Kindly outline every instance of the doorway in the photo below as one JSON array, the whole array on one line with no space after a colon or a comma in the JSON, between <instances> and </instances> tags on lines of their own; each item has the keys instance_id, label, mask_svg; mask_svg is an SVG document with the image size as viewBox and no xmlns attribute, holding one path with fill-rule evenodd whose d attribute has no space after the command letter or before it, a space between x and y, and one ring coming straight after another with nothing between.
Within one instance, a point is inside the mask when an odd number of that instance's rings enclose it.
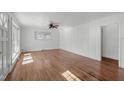
<instances>
[{"instance_id":1,"label":"doorway","mask_svg":"<svg viewBox=\"0 0 124 93\"><path fill-rule=\"evenodd\" d=\"M101 27L101 60L104 61L114 62L118 64L119 60L119 24L113 23L115 24L111 24L107 25Z\"/></svg>"}]
</instances>

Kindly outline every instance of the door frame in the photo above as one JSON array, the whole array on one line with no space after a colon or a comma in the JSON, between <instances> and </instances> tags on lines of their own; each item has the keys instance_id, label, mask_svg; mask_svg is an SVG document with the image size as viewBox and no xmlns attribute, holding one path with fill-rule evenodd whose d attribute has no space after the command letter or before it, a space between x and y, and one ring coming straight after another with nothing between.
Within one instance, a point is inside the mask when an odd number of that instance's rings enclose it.
<instances>
[{"instance_id":1,"label":"door frame","mask_svg":"<svg viewBox=\"0 0 124 93\"><path fill-rule=\"evenodd\" d=\"M118 65L120 68L120 23L110 23L113 24L117 24L118 26L118 36L119 34L118 39L118 61L119 65ZM100 61L102 61L102 27L107 25L111 25L109 24L104 24L106 25L101 25L100 28L101 28L100 31L100 56L99 54L100 58Z\"/></svg>"}]
</instances>

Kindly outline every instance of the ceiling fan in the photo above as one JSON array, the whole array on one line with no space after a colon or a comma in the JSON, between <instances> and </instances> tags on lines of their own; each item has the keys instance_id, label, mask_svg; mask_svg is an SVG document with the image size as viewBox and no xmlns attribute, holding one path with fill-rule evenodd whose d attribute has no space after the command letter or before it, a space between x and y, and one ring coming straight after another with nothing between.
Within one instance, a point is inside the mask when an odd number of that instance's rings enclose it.
<instances>
[{"instance_id":1,"label":"ceiling fan","mask_svg":"<svg viewBox=\"0 0 124 93\"><path fill-rule=\"evenodd\" d=\"M49 26L48 24L49 29L58 29L59 25L58 23L50 22Z\"/></svg>"}]
</instances>

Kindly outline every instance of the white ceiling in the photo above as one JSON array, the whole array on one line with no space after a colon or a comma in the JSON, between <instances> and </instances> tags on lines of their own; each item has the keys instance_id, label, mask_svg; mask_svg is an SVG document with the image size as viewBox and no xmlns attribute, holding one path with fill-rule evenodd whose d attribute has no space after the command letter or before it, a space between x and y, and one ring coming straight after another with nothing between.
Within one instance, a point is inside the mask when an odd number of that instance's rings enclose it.
<instances>
[{"instance_id":1,"label":"white ceiling","mask_svg":"<svg viewBox=\"0 0 124 93\"><path fill-rule=\"evenodd\" d=\"M22 26L33 27L38 27L47 26L50 22L51 21L58 23L61 25L68 25L73 26L81 24L86 22L91 21L95 19L103 17L108 16L115 14L116 14L118 13L108 12L15 12L14 14L17 19Z\"/></svg>"}]
</instances>

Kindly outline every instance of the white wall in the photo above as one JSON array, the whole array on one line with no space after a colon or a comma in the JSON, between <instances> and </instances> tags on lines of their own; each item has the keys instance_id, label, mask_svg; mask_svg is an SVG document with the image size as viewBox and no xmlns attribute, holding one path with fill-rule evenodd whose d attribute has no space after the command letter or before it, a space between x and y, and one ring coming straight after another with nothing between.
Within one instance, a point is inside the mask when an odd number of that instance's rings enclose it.
<instances>
[{"instance_id":1,"label":"white wall","mask_svg":"<svg viewBox=\"0 0 124 93\"><path fill-rule=\"evenodd\" d=\"M101 48L100 44L101 42L101 38L100 38L101 36L100 27L106 25L115 23L119 24L120 22L120 15L113 15L115 16L111 16L95 20L91 22L84 24L79 25L74 27L66 27L60 31L60 48L62 48L62 49L70 51L81 55L89 57L94 59L101 60L101 50L100 52ZM72 28L68 30L67 30L68 28Z\"/></svg>"},{"instance_id":2,"label":"white wall","mask_svg":"<svg viewBox=\"0 0 124 93\"><path fill-rule=\"evenodd\" d=\"M122 16L121 19L120 24L120 28L119 26L120 30L120 36L119 34L120 37L120 41L119 39L120 43L119 41L120 45L119 48L120 46L120 57L119 55L120 62L119 66L123 68L124 68L124 16Z\"/></svg>"},{"instance_id":3,"label":"white wall","mask_svg":"<svg viewBox=\"0 0 124 93\"><path fill-rule=\"evenodd\" d=\"M86 56L90 55L89 54L89 30L88 26L84 25L85 26L70 27L69 26L63 27L62 28L60 31L60 48L66 50L79 54Z\"/></svg>"},{"instance_id":4,"label":"white wall","mask_svg":"<svg viewBox=\"0 0 124 93\"><path fill-rule=\"evenodd\" d=\"M119 48L119 25L117 24L108 24L110 25L103 26L102 29L102 56L105 57L109 58L116 59L118 60Z\"/></svg>"},{"instance_id":5,"label":"white wall","mask_svg":"<svg viewBox=\"0 0 124 93\"><path fill-rule=\"evenodd\" d=\"M23 49L23 51L38 51L44 49L58 49L59 45L59 32L57 31L53 31L51 35L51 38L50 39L36 40L35 37L34 32L37 31L42 31L41 28L23 28L21 32L21 49Z\"/></svg>"}]
</instances>

